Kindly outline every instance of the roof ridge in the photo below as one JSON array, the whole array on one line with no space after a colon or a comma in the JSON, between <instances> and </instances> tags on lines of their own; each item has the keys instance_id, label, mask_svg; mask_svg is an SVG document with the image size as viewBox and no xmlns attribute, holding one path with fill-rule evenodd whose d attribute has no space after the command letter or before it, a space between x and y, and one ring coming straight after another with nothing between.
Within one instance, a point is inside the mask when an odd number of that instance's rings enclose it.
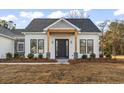
<instances>
[{"instance_id":1,"label":"roof ridge","mask_svg":"<svg viewBox=\"0 0 124 93\"><path fill-rule=\"evenodd\" d=\"M51 20L61 19L61 18L34 18L33 20L46 19L53 19ZM77 20L84 19L91 19L89 18L62 18L64 19L79 19Z\"/></svg>"}]
</instances>

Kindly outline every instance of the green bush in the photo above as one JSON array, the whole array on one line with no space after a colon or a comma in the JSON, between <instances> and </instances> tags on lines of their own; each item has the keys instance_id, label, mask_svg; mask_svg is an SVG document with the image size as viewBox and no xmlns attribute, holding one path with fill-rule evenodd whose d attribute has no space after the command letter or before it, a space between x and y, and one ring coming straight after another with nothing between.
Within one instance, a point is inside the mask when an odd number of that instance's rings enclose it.
<instances>
[{"instance_id":1,"label":"green bush","mask_svg":"<svg viewBox=\"0 0 124 93\"><path fill-rule=\"evenodd\" d=\"M102 58L105 56L102 54L100 54L99 57Z\"/></svg>"},{"instance_id":2,"label":"green bush","mask_svg":"<svg viewBox=\"0 0 124 93\"><path fill-rule=\"evenodd\" d=\"M6 59L12 59L12 53L6 53Z\"/></svg>"},{"instance_id":3,"label":"green bush","mask_svg":"<svg viewBox=\"0 0 124 93\"><path fill-rule=\"evenodd\" d=\"M111 59L112 58L111 54L107 53L105 56L107 57L105 58L110 58Z\"/></svg>"},{"instance_id":4,"label":"green bush","mask_svg":"<svg viewBox=\"0 0 124 93\"><path fill-rule=\"evenodd\" d=\"M30 53L29 53L27 57L30 59L34 58L34 54Z\"/></svg>"},{"instance_id":5,"label":"green bush","mask_svg":"<svg viewBox=\"0 0 124 93\"><path fill-rule=\"evenodd\" d=\"M38 58L42 59L43 58L43 54L39 54L38 57Z\"/></svg>"},{"instance_id":6,"label":"green bush","mask_svg":"<svg viewBox=\"0 0 124 93\"><path fill-rule=\"evenodd\" d=\"M91 53L90 56L90 58L95 59L96 57L95 53Z\"/></svg>"},{"instance_id":7,"label":"green bush","mask_svg":"<svg viewBox=\"0 0 124 93\"><path fill-rule=\"evenodd\" d=\"M82 59L87 59L87 55L82 55Z\"/></svg>"},{"instance_id":8,"label":"green bush","mask_svg":"<svg viewBox=\"0 0 124 93\"><path fill-rule=\"evenodd\" d=\"M14 58L19 58L21 56L17 53L15 53L14 56Z\"/></svg>"}]
</instances>

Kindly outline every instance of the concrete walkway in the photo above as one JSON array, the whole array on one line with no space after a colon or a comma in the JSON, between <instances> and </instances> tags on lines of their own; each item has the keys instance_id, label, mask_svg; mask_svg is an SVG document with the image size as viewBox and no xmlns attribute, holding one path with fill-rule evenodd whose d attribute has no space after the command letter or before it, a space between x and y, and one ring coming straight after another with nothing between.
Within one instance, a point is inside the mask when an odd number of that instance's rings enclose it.
<instances>
[{"instance_id":1,"label":"concrete walkway","mask_svg":"<svg viewBox=\"0 0 124 93\"><path fill-rule=\"evenodd\" d=\"M57 59L57 62L60 64L69 64L68 59Z\"/></svg>"}]
</instances>

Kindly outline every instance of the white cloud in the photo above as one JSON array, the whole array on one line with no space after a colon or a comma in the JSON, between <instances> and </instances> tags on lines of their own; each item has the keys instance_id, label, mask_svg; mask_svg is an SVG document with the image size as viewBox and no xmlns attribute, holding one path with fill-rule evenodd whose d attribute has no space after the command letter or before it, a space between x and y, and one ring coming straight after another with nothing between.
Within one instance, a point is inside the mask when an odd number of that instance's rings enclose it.
<instances>
[{"instance_id":1,"label":"white cloud","mask_svg":"<svg viewBox=\"0 0 124 93\"><path fill-rule=\"evenodd\" d=\"M0 19L9 21L13 21L19 19L14 15L8 15L6 16L1 16Z\"/></svg>"},{"instance_id":2,"label":"white cloud","mask_svg":"<svg viewBox=\"0 0 124 93\"><path fill-rule=\"evenodd\" d=\"M36 18L40 18L44 16L45 15L41 12L26 12L22 11L24 12L20 12L20 16L23 17L31 19Z\"/></svg>"},{"instance_id":3,"label":"white cloud","mask_svg":"<svg viewBox=\"0 0 124 93\"><path fill-rule=\"evenodd\" d=\"M91 9L82 9L86 12L93 10Z\"/></svg>"},{"instance_id":4,"label":"white cloud","mask_svg":"<svg viewBox=\"0 0 124 93\"><path fill-rule=\"evenodd\" d=\"M119 9L115 11L114 11L113 15L114 13L114 16L118 16L124 14L124 9Z\"/></svg>"},{"instance_id":5,"label":"white cloud","mask_svg":"<svg viewBox=\"0 0 124 93\"><path fill-rule=\"evenodd\" d=\"M52 13L48 15L48 18L59 18L64 17L68 14L60 11L54 11L56 12L52 12Z\"/></svg>"},{"instance_id":6,"label":"white cloud","mask_svg":"<svg viewBox=\"0 0 124 93\"><path fill-rule=\"evenodd\" d=\"M105 22L103 21L96 21L95 23L98 27L99 24Z\"/></svg>"},{"instance_id":7,"label":"white cloud","mask_svg":"<svg viewBox=\"0 0 124 93\"><path fill-rule=\"evenodd\" d=\"M21 22L24 23L26 23L26 20L22 20Z\"/></svg>"}]
</instances>

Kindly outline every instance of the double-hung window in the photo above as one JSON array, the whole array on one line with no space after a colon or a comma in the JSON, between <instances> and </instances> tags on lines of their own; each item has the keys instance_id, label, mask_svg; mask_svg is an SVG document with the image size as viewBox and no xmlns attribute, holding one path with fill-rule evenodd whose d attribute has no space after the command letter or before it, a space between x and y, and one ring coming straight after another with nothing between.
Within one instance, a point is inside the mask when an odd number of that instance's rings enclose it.
<instances>
[{"instance_id":1,"label":"double-hung window","mask_svg":"<svg viewBox=\"0 0 124 93\"><path fill-rule=\"evenodd\" d=\"M88 39L87 42L87 53L89 54L93 53L93 40L92 39Z\"/></svg>"},{"instance_id":2,"label":"double-hung window","mask_svg":"<svg viewBox=\"0 0 124 93\"><path fill-rule=\"evenodd\" d=\"M80 42L80 53L82 54L86 54L86 39L81 39Z\"/></svg>"},{"instance_id":3,"label":"double-hung window","mask_svg":"<svg viewBox=\"0 0 124 93\"><path fill-rule=\"evenodd\" d=\"M24 42L17 42L17 52L24 52Z\"/></svg>"},{"instance_id":4,"label":"double-hung window","mask_svg":"<svg viewBox=\"0 0 124 93\"><path fill-rule=\"evenodd\" d=\"M31 53L35 54L38 53L44 53L44 40L42 39L31 39L30 42L30 49Z\"/></svg>"},{"instance_id":5,"label":"double-hung window","mask_svg":"<svg viewBox=\"0 0 124 93\"><path fill-rule=\"evenodd\" d=\"M93 39L80 39L80 53L83 54L87 54L85 53L90 54L94 52L93 49L93 45L94 47L93 42L94 44Z\"/></svg>"},{"instance_id":6,"label":"double-hung window","mask_svg":"<svg viewBox=\"0 0 124 93\"><path fill-rule=\"evenodd\" d=\"M39 39L38 42L38 53L44 53L44 40L43 39Z\"/></svg>"}]
</instances>

